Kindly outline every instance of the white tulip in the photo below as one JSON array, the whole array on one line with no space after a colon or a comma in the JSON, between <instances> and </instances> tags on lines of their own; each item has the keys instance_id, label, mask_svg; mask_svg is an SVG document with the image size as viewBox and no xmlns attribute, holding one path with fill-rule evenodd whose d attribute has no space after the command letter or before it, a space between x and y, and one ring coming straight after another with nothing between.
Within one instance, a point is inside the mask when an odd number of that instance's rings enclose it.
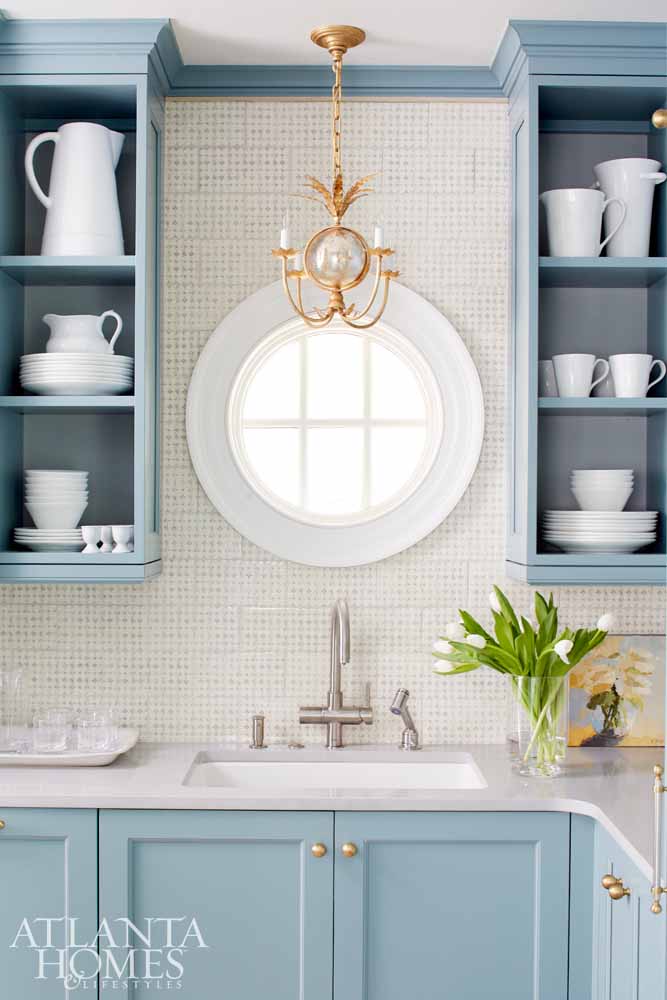
<instances>
[{"instance_id":1,"label":"white tulip","mask_svg":"<svg viewBox=\"0 0 667 1000\"><path fill-rule=\"evenodd\" d=\"M450 643L443 639L438 639L433 645L432 649L433 653L437 653L448 654L452 653L454 650Z\"/></svg>"},{"instance_id":2,"label":"white tulip","mask_svg":"<svg viewBox=\"0 0 667 1000\"><path fill-rule=\"evenodd\" d=\"M600 630L609 632L614 628L615 622L614 616L610 613L606 613L599 618L597 622L597 629Z\"/></svg>"},{"instance_id":3,"label":"white tulip","mask_svg":"<svg viewBox=\"0 0 667 1000\"><path fill-rule=\"evenodd\" d=\"M464 641L466 636L465 629L461 623L450 623L445 626L445 634L448 639L455 641Z\"/></svg>"},{"instance_id":4,"label":"white tulip","mask_svg":"<svg viewBox=\"0 0 667 1000\"><path fill-rule=\"evenodd\" d=\"M479 650L483 649L486 645L486 641L483 636L474 633L468 635L466 641L468 644Z\"/></svg>"},{"instance_id":5,"label":"white tulip","mask_svg":"<svg viewBox=\"0 0 667 1000\"><path fill-rule=\"evenodd\" d=\"M564 663L569 664L568 654L569 654L573 647L573 641L566 639L558 641L554 646L554 651L557 655Z\"/></svg>"},{"instance_id":6,"label":"white tulip","mask_svg":"<svg viewBox=\"0 0 667 1000\"><path fill-rule=\"evenodd\" d=\"M502 610L497 596L495 591L491 591L488 598L490 607L492 611L498 614L502 614Z\"/></svg>"}]
</instances>

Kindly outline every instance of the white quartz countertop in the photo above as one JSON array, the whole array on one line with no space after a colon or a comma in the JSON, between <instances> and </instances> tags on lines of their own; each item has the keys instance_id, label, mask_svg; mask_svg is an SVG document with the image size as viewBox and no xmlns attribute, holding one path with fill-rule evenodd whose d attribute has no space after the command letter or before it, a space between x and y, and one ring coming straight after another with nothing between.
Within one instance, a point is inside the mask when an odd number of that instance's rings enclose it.
<instances>
[{"instance_id":1,"label":"white quartz countertop","mask_svg":"<svg viewBox=\"0 0 667 1000\"><path fill-rule=\"evenodd\" d=\"M639 867L650 878L653 816L652 767L662 759L662 749L569 749L565 772L553 779L524 778L511 769L504 745L447 746L418 752L422 759L435 750L471 755L482 774L487 786L473 789L429 789L259 788L195 787L184 784L197 755L203 752L210 758L223 758L235 751L230 745L169 743L141 743L110 766L93 768L0 767L0 810L11 807L129 809L428 811L562 811L587 815L601 822L617 839ZM241 755L247 759L298 759L301 754L311 760L343 759L346 754L360 754L369 760L383 760L393 748L358 746L330 752L316 747L287 751L283 746Z\"/></svg>"}]
</instances>

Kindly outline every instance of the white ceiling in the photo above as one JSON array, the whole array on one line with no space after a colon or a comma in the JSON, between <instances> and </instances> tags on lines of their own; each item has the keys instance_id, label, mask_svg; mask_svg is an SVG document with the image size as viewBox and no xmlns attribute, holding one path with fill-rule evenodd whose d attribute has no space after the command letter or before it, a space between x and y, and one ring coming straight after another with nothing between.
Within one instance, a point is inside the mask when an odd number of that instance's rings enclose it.
<instances>
[{"instance_id":1,"label":"white ceiling","mask_svg":"<svg viewBox=\"0 0 667 1000\"><path fill-rule=\"evenodd\" d=\"M319 0L243 0L226 4L225 0L15 0L4 8L8 17L25 18L172 18L185 63L220 64L291 64L318 63L329 57L308 40L311 28L326 23L350 23L365 28L368 38L364 46L348 56L348 60L366 64L451 65L489 65L508 19L619 20L667 20L666 0L473 0Z\"/></svg>"}]
</instances>

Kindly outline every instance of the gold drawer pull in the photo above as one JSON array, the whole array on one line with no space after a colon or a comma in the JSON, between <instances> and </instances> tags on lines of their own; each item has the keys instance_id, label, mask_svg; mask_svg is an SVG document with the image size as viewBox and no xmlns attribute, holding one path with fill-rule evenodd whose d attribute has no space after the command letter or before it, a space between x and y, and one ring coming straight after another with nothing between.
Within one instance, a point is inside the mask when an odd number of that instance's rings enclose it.
<instances>
[{"instance_id":1,"label":"gold drawer pull","mask_svg":"<svg viewBox=\"0 0 667 1000\"><path fill-rule=\"evenodd\" d=\"M311 846L311 854L316 858L321 858L325 856L327 852L327 849L325 845L321 843L316 843Z\"/></svg>"},{"instance_id":2,"label":"gold drawer pull","mask_svg":"<svg viewBox=\"0 0 667 1000\"><path fill-rule=\"evenodd\" d=\"M6 822L0 819L0 831L4 829L6 824L4 823Z\"/></svg>"},{"instance_id":3,"label":"gold drawer pull","mask_svg":"<svg viewBox=\"0 0 667 1000\"><path fill-rule=\"evenodd\" d=\"M652 116L652 123L654 127L658 129L667 127L667 109L662 108L655 111Z\"/></svg>"},{"instance_id":4,"label":"gold drawer pull","mask_svg":"<svg viewBox=\"0 0 667 1000\"><path fill-rule=\"evenodd\" d=\"M347 843L342 844L341 851L344 857L351 858L355 856L358 852L357 846L353 843Z\"/></svg>"},{"instance_id":5,"label":"gold drawer pull","mask_svg":"<svg viewBox=\"0 0 667 1000\"><path fill-rule=\"evenodd\" d=\"M608 874L602 877L601 883L604 889L606 889L612 900L619 900L631 894L631 890L625 887L622 880L617 878L613 874Z\"/></svg>"}]
</instances>

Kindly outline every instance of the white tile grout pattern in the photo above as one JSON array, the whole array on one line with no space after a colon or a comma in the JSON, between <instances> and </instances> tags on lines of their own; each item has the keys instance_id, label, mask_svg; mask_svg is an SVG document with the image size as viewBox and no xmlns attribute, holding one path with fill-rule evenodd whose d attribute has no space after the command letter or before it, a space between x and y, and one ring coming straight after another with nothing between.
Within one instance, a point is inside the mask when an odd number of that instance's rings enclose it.
<instances>
[{"instance_id":1,"label":"white tile grout pattern","mask_svg":"<svg viewBox=\"0 0 667 1000\"><path fill-rule=\"evenodd\" d=\"M489 671L446 680L433 676L430 646L439 629L461 605L484 617L491 582L499 582L513 598L528 605L532 588L504 579L504 439L507 329L509 160L507 106L499 103L355 102L345 107L343 155L349 181L377 169L376 195L352 208L349 219L367 231L376 217L382 217L405 282L432 301L456 326L479 366L486 402L486 436L481 462L470 489L450 518L422 543L402 554L366 568L323 570L279 561L240 537L212 508L192 472L184 432L185 397L192 368L206 339L224 315L250 293L279 276L271 253L288 199L310 171L328 180L328 108L321 102L171 101L167 110L164 227L165 240L162 399L164 572L155 582L141 586L13 586L0 589L0 665L21 664L34 680L34 703L113 701L146 739L201 740L247 737L253 711L265 710L269 737L323 740L320 729L298 727L297 706L322 700L327 688L329 607L336 596L347 595L351 605L352 663L344 669L345 693L356 700L370 680L376 721L373 727L346 731L348 741L395 741L401 725L387 710L398 683L411 688L415 717L426 741L500 742L504 737L503 682ZM664 591L660 588L559 588L557 598L572 623L589 622L606 609L617 613L620 631L664 632ZM292 231L301 240L325 218L313 203L290 198Z\"/></svg>"}]
</instances>

